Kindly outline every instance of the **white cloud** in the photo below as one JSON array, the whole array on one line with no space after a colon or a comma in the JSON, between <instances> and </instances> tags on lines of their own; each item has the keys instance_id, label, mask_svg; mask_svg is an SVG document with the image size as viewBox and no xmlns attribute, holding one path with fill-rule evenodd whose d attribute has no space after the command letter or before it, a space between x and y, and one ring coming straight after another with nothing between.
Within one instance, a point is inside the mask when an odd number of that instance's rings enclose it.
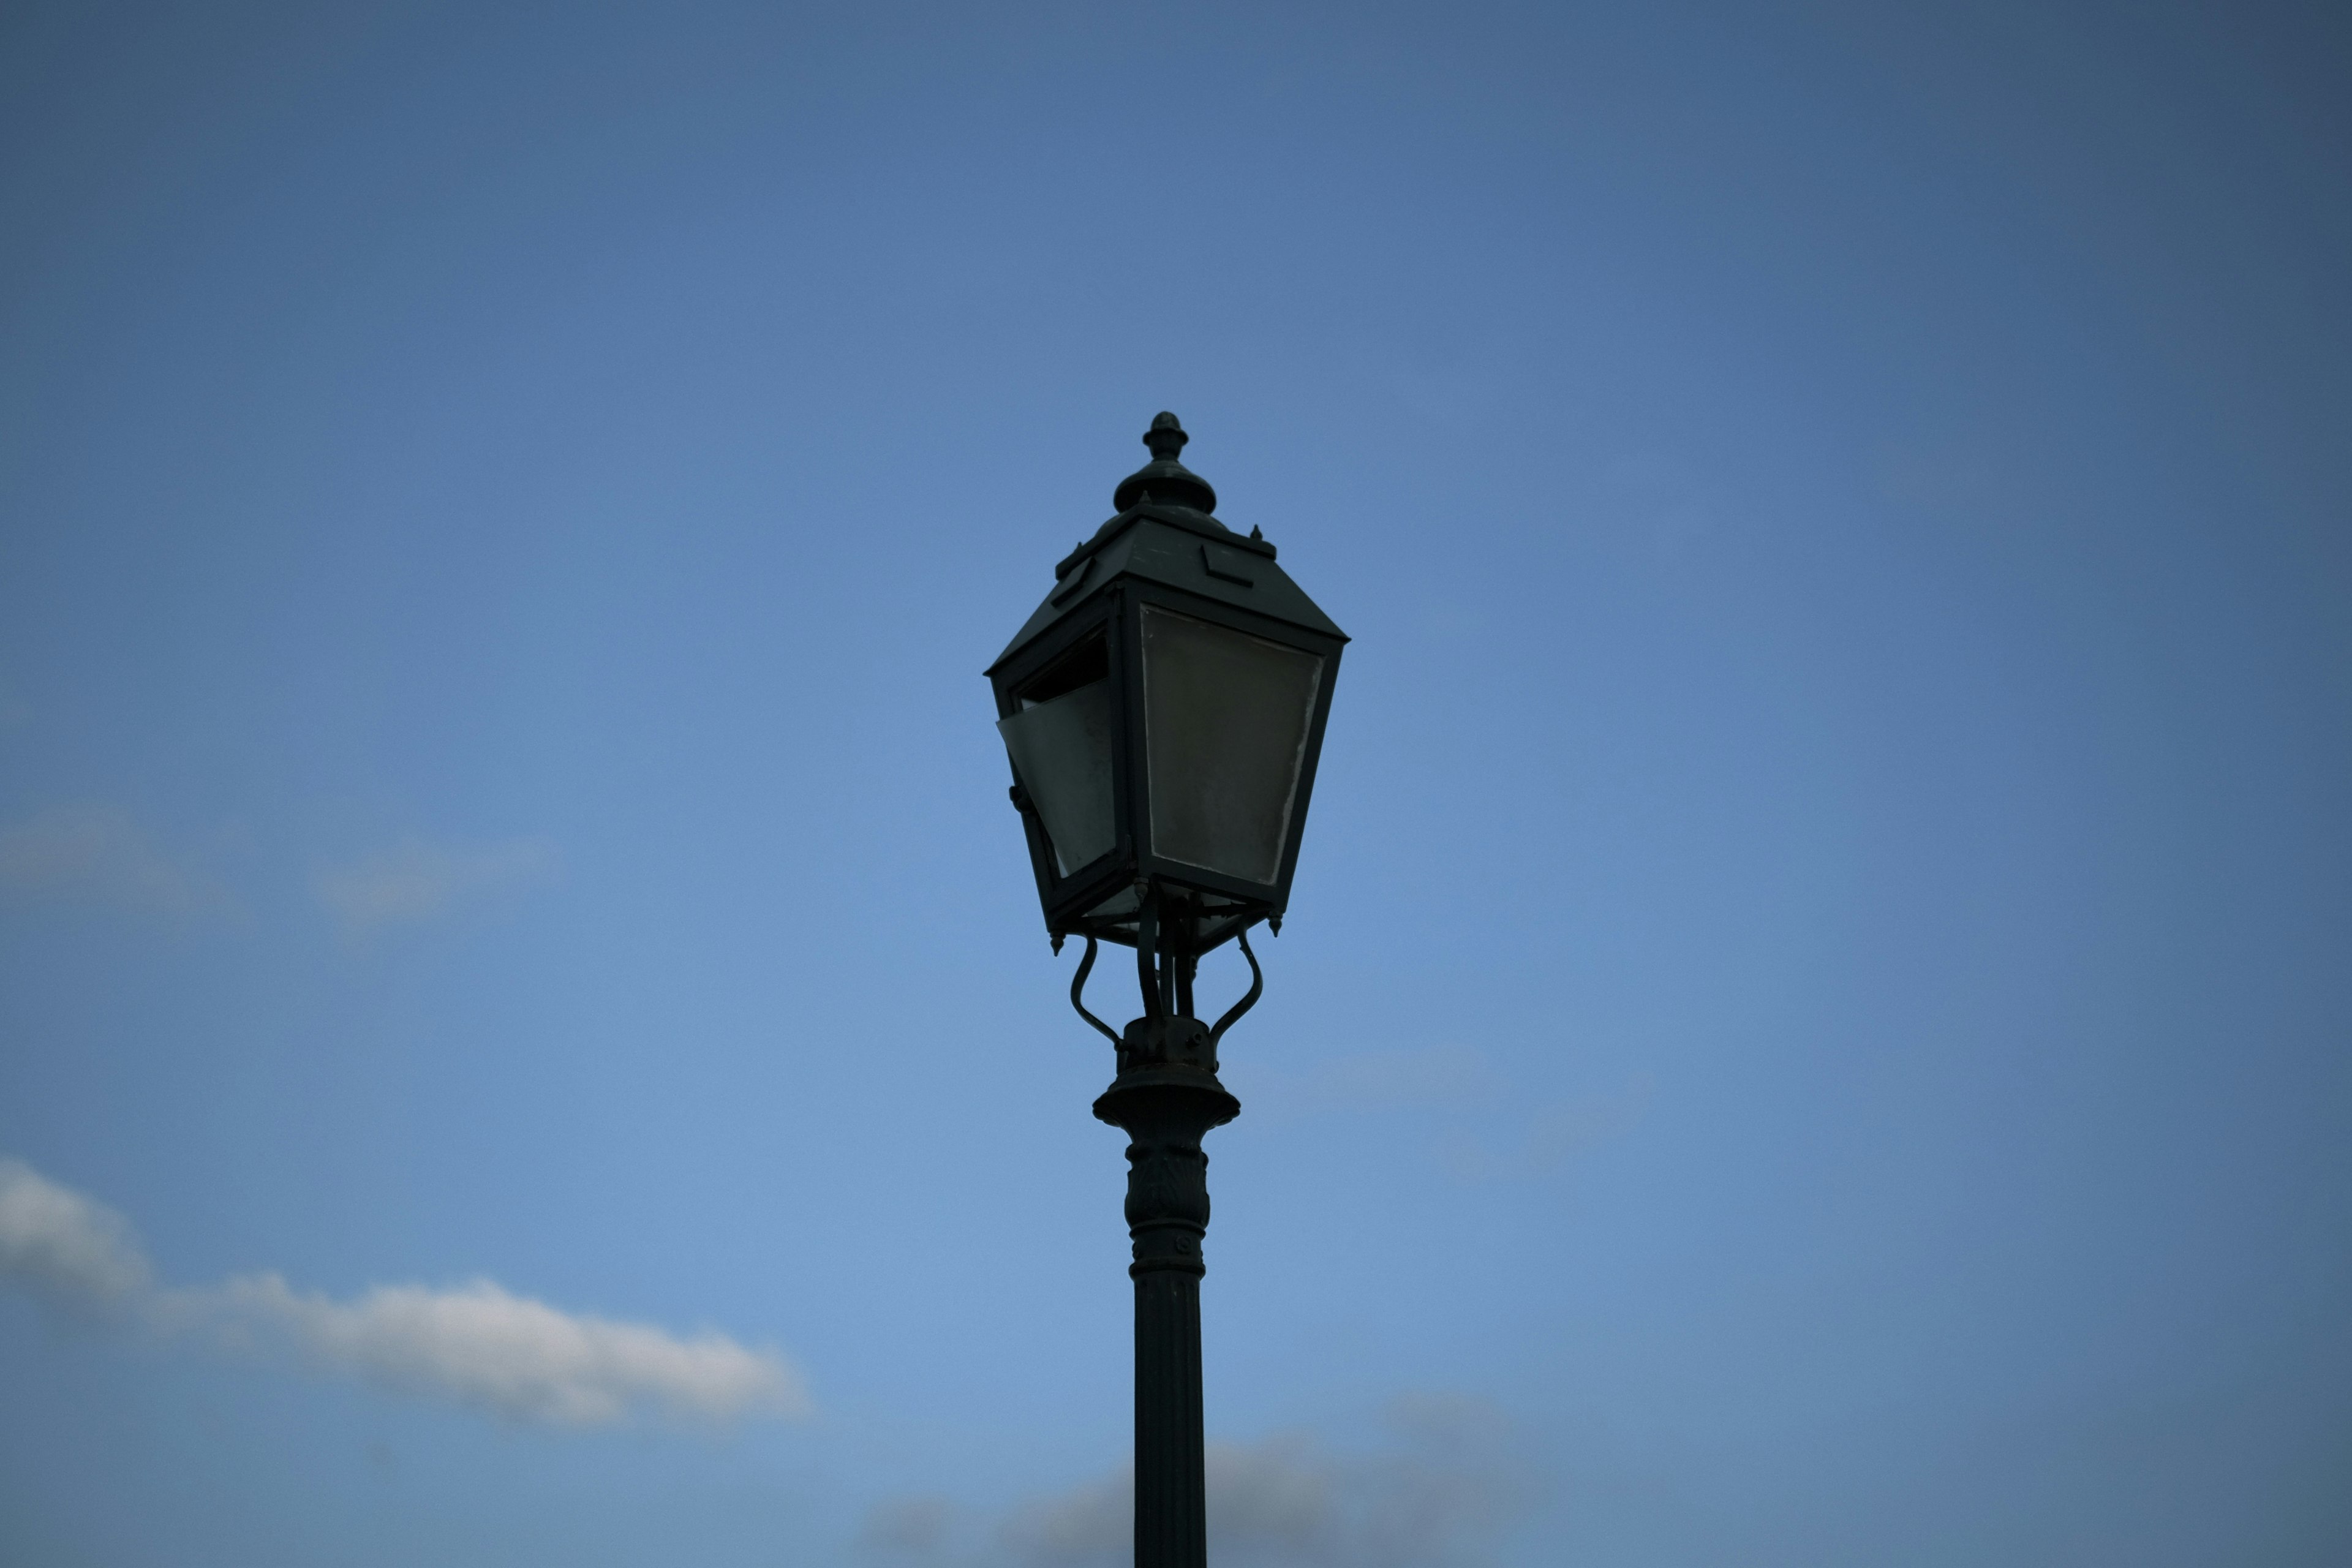
<instances>
[{"instance_id":1,"label":"white cloud","mask_svg":"<svg viewBox=\"0 0 2352 1568\"><path fill-rule=\"evenodd\" d=\"M363 936L384 928L428 920L467 900L544 879L560 869L560 858L553 846L541 839L522 839L470 847L438 846L415 838L343 866L321 868L313 878L316 895L351 936Z\"/></svg>"},{"instance_id":2,"label":"white cloud","mask_svg":"<svg viewBox=\"0 0 2352 1568\"><path fill-rule=\"evenodd\" d=\"M1458 1396L1428 1395L1398 1401L1388 1412L1386 1445L1366 1451L1338 1454L1304 1434L1277 1436L1255 1444L1209 1443L1205 1454L1206 1511L1211 1556L1241 1568L1431 1568L1480 1562L1501 1534L1523 1517L1530 1496L1528 1472L1508 1424L1489 1405ZM1000 1542L1011 1561L1034 1568L1104 1568L1129 1561L1132 1549L1134 1494L1132 1467L1016 1510L1002 1526Z\"/></svg>"},{"instance_id":3,"label":"white cloud","mask_svg":"<svg viewBox=\"0 0 2352 1568\"><path fill-rule=\"evenodd\" d=\"M57 1305L81 1310L119 1305L145 1292L151 1269L127 1221L93 1199L51 1182L19 1160L0 1156L0 1279L24 1287Z\"/></svg>"},{"instance_id":4,"label":"white cloud","mask_svg":"<svg viewBox=\"0 0 2352 1568\"><path fill-rule=\"evenodd\" d=\"M483 1279L445 1290L412 1285L373 1287L347 1302L296 1290L273 1272L237 1277L213 1287L157 1290L130 1224L100 1203L47 1180L21 1161L0 1157L0 1277L64 1308L135 1310L157 1331L174 1335L200 1334L231 1349L289 1352L319 1371L352 1375L397 1392L451 1400L512 1420L570 1426L608 1425L644 1414L719 1420L755 1415L805 1417L812 1408L798 1370L775 1352L748 1348L713 1331L681 1338L656 1326L565 1311Z\"/></svg>"},{"instance_id":5,"label":"white cloud","mask_svg":"<svg viewBox=\"0 0 2352 1568\"><path fill-rule=\"evenodd\" d=\"M141 912L182 917L234 907L234 900L219 886L191 865L161 853L131 814L117 805L88 803L50 807L0 832L0 893L25 898L68 899Z\"/></svg>"},{"instance_id":6,"label":"white cloud","mask_svg":"<svg viewBox=\"0 0 2352 1568\"><path fill-rule=\"evenodd\" d=\"M682 1339L656 1327L567 1312L481 1279L455 1289L378 1285L348 1302L292 1289L277 1274L239 1277L208 1289L170 1292L164 1306L174 1322L204 1322L233 1345L287 1346L320 1370L351 1373L394 1391L446 1398L513 1420L576 1426L611 1424L646 1411L714 1420L757 1415L805 1416L811 1408L798 1373L773 1352L753 1351L713 1331Z\"/></svg>"}]
</instances>

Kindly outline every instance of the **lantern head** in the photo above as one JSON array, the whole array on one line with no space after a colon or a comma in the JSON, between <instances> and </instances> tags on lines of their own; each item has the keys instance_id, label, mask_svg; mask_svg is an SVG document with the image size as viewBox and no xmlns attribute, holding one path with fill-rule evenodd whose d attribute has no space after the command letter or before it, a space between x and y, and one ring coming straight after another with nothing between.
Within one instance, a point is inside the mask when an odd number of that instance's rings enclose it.
<instances>
[{"instance_id":1,"label":"lantern head","mask_svg":"<svg viewBox=\"0 0 2352 1568\"><path fill-rule=\"evenodd\" d=\"M1286 909L1345 636L1276 563L1276 547L1254 531L1244 538L1214 518L1215 491L1177 459L1188 437L1172 414L1159 414L1144 439L1154 459L1116 488L1114 516L1055 567L1053 590L989 670L1046 925L1055 941L1072 933L1135 946L1147 901L1156 906L1154 941L1197 956L1264 919L1278 923Z\"/></svg>"}]
</instances>

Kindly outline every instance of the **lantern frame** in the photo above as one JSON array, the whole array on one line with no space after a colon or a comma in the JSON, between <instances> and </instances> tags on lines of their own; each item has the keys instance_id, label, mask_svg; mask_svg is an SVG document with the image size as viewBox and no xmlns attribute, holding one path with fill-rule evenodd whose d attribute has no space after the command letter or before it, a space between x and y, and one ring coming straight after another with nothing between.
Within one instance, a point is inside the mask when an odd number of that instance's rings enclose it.
<instances>
[{"instance_id":1,"label":"lantern frame","mask_svg":"<svg viewBox=\"0 0 2352 1568\"><path fill-rule=\"evenodd\" d=\"M1183 433L1163 414L1147 442L1172 430L1175 442L1153 445L1158 460L1118 489L1122 510L1055 568L1056 586L988 673L1002 720L1022 711L1022 702L1096 637L1102 640L1108 688L1113 841L1107 853L1066 871L1015 764L1011 794L1021 813L1045 925L1055 942L1073 934L1134 947L1146 889L1156 894L1158 942L1170 941L1191 956L1206 952L1262 920L1278 924L1287 906L1346 637L1276 563L1276 548L1260 536L1237 534L1213 517L1214 491L1172 459ZM1168 857L1153 845L1142 617L1152 609L1180 616L1321 660L1310 702L1275 877L1264 883ZM1176 505L1159 498L1171 492L1207 506Z\"/></svg>"}]
</instances>

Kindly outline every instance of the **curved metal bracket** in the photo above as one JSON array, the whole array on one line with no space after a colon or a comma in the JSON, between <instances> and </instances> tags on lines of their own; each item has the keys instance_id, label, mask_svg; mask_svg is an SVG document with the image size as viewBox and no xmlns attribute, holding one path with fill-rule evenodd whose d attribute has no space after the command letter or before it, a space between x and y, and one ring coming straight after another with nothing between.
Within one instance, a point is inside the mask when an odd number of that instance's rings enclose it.
<instances>
[{"instance_id":1,"label":"curved metal bracket","mask_svg":"<svg viewBox=\"0 0 2352 1568\"><path fill-rule=\"evenodd\" d=\"M1253 983L1247 993L1218 1020L1209 1032L1209 1040L1213 1048L1228 1028L1255 1005L1263 992L1263 973L1248 943L1245 928L1236 935L1237 945L1248 963L1253 975Z\"/></svg>"},{"instance_id":2,"label":"curved metal bracket","mask_svg":"<svg viewBox=\"0 0 2352 1568\"><path fill-rule=\"evenodd\" d=\"M1097 957L1097 944L1096 938L1090 934L1087 938L1086 950L1076 973L1070 993L1071 1005L1081 1017L1112 1042L1115 1047L1120 1045L1120 1037L1101 1020L1089 1012L1083 1005L1082 994L1083 988Z\"/></svg>"}]
</instances>

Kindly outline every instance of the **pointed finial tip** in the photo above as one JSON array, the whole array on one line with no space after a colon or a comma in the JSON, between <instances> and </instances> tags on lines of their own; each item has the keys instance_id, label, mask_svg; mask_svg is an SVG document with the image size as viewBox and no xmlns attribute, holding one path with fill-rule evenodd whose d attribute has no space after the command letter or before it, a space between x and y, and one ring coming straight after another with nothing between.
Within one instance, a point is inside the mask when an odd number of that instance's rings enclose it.
<instances>
[{"instance_id":1,"label":"pointed finial tip","mask_svg":"<svg viewBox=\"0 0 2352 1568\"><path fill-rule=\"evenodd\" d=\"M1156 416L1142 439L1156 459L1173 459L1190 439L1174 413L1163 411Z\"/></svg>"},{"instance_id":2,"label":"pointed finial tip","mask_svg":"<svg viewBox=\"0 0 2352 1568\"><path fill-rule=\"evenodd\" d=\"M1142 439L1150 451L1153 461L1120 483L1114 494L1114 505L1122 512L1147 500L1187 507L1204 512L1213 512L1216 494L1207 482L1183 467L1178 456L1190 439L1174 413L1163 411L1156 415Z\"/></svg>"}]
</instances>

